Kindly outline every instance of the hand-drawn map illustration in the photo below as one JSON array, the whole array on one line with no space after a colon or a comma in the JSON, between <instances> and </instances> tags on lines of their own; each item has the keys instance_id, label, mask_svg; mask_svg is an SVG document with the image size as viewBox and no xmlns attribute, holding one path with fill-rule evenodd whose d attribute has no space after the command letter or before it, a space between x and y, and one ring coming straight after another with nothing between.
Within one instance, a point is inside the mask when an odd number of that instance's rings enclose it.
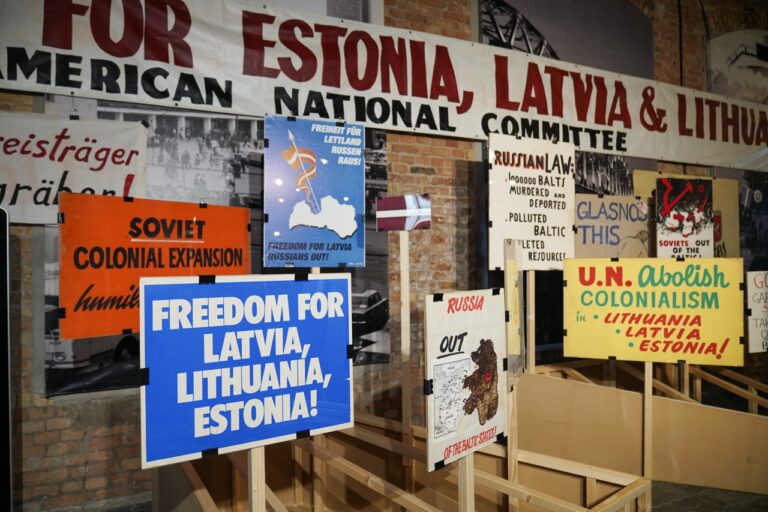
<instances>
[{"instance_id":1,"label":"hand-drawn map illustration","mask_svg":"<svg viewBox=\"0 0 768 512\"><path fill-rule=\"evenodd\" d=\"M460 360L439 364L434 366L435 421L434 434L436 438L455 433L458 427L458 421L464 402L462 398L462 384L470 372L470 360L465 358Z\"/></svg>"}]
</instances>

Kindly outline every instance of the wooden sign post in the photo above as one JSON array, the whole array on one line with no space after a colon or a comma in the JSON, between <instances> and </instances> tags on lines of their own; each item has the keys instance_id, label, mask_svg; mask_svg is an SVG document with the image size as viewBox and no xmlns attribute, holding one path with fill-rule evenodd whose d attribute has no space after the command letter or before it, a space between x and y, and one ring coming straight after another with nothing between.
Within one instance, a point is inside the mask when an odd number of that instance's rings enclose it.
<instances>
[{"instance_id":1,"label":"wooden sign post","mask_svg":"<svg viewBox=\"0 0 768 512\"><path fill-rule=\"evenodd\" d=\"M400 296L400 314L401 324L400 333L401 367L402 441L408 447L412 446L411 417L410 355L411 351L410 324L410 308L411 304L410 297L409 231L399 231ZM411 458L403 457L403 464L405 475L405 489L413 492L415 478L413 471L413 464Z\"/></svg>"},{"instance_id":2,"label":"wooden sign post","mask_svg":"<svg viewBox=\"0 0 768 512\"><path fill-rule=\"evenodd\" d=\"M475 512L475 506L474 453L470 453L458 461L458 498L459 512Z\"/></svg>"},{"instance_id":3,"label":"wooden sign post","mask_svg":"<svg viewBox=\"0 0 768 512\"><path fill-rule=\"evenodd\" d=\"M409 232L415 229L429 229L431 225L431 201L428 195L412 195L384 197L376 200L376 231L398 231L399 235L400 306L401 399L402 430L401 438L404 445L410 448L412 444L411 419L412 410L411 399L411 340L410 331L411 327L410 316L411 303L410 298ZM413 462L409 457L403 457L404 488L412 493L415 489L415 476Z\"/></svg>"},{"instance_id":4,"label":"wooden sign post","mask_svg":"<svg viewBox=\"0 0 768 512\"><path fill-rule=\"evenodd\" d=\"M535 373L535 358L536 354L535 339L536 330L535 325L535 271L530 270L525 271L526 283L526 299L525 303L526 319L526 373Z\"/></svg>"},{"instance_id":5,"label":"wooden sign post","mask_svg":"<svg viewBox=\"0 0 768 512\"><path fill-rule=\"evenodd\" d=\"M266 512L266 489L264 447L253 448L248 451L248 485L249 507L249 512Z\"/></svg>"},{"instance_id":6,"label":"wooden sign post","mask_svg":"<svg viewBox=\"0 0 768 512\"><path fill-rule=\"evenodd\" d=\"M653 426L652 422L653 380L652 370L653 362L644 362L643 415L643 476L649 480L652 480L652 440ZM647 511L652 510L651 493L647 493L645 506Z\"/></svg>"}]
</instances>

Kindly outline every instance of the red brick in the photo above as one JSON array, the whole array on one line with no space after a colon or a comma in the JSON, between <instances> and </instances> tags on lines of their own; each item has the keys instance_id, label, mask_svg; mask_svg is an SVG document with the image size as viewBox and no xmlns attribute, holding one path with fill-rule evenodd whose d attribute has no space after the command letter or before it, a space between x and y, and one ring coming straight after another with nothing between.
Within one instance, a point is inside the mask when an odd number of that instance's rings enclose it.
<instances>
[{"instance_id":1,"label":"red brick","mask_svg":"<svg viewBox=\"0 0 768 512\"><path fill-rule=\"evenodd\" d=\"M63 455L79 451L81 448L81 443L77 441L69 441L67 442L60 442L50 445L46 449L46 455L51 456Z\"/></svg>"},{"instance_id":2,"label":"red brick","mask_svg":"<svg viewBox=\"0 0 768 512\"><path fill-rule=\"evenodd\" d=\"M73 420L70 418L54 418L52 419L46 420L46 430L50 430L61 429L69 428L73 424Z\"/></svg>"},{"instance_id":3,"label":"red brick","mask_svg":"<svg viewBox=\"0 0 768 512\"><path fill-rule=\"evenodd\" d=\"M59 482L66 479L68 476L68 471L65 469L58 469L60 470L48 471L28 472L23 475L22 480L23 485L34 485Z\"/></svg>"},{"instance_id":4,"label":"red brick","mask_svg":"<svg viewBox=\"0 0 768 512\"><path fill-rule=\"evenodd\" d=\"M107 483L107 477L95 477L93 478L87 478L85 481L85 489L89 490L100 489L106 487Z\"/></svg>"},{"instance_id":5,"label":"red brick","mask_svg":"<svg viewBox=\"0 0 768 512\"><path fill-rule=\"evenodd\" d=\"M22 422L21 427L21 432L26 433L39 432L43 432L45 429L45 421L39 420L35 421L30 421Z\"/></svg>"},{"instance_id":6,"label":"red brick","mask_svg":"<svg viewBox=\"0 0 768 512\"><path fill-rule=\"evenodd\" d=\"M117 458L121 459L126 458L135 457L139 456L140 452L140 448L139 444L130 444L132 445L121 446L116 449Z\"/></svg>"},{"instance_id":7,"label":"red brick","mask_svg":"<svg viewBox=\"0 0 768 512\"><path fill-rule=\"evenodd\" d=\"M62 483L60 487L60 493L67 493L81 491L84 489L84 483L82 479L73 480Z\"/></svg>"},{"instance_id":8,"label":"red brick","mask_svg":"<svg viewBox=\"0 0 768 512\"><path fill-rule=\"evenodd\" d=\"M93 476L101 475L105 474L112 465L108 465L102 462L92 463L89 462L85 467L85 471L88 475Z\"/></svg>"},{"instance_id":9,"label":"red brick","mask_svg":"<svg viewBox=\"0 0 768 512\"><path fill-rule=\"evenodd\" d=\"M60 459L62 464L67 467L82 466L88 460L88 456L82 453L76 453L74 454L67 455Z\"/></svg>"},{"instance_id":10,"label":"red brick","mask_svg":"<svg viewBox=\"0 0 768 512\"><path fill-rule=\"evenodd\" d=\"M128 458L120 460L120 466L127 470L135 470L140 468L141 464L141 460L138 456L133 458Z\"/></svg>"},{"instance_id":11,"label":"red brick","mask_svg":"<svg viewBox=\"0 0 768 512\"><path fill-rule=\"evenodd\" d=\"M86 435L90 438L95 437L99 437L112 435L112 428L104 426L102 427L94 427L86 429Z\"/></svg>"},{"instance_id":12,"label":"red brick","mask_svg":"<svg viewBox=\"0 0 768 512\"><path fill-rule=\"evenodd\" d=\"M81 493L74 493L72 494L63 494L48 498L45 502L45 508L59 508L84 504L86 501L86 496Z\"/></svg>"},{"instance_id":13,"label":"red brick","mask_svg":"<svg viewBox=\"0 0 768 512\"><path fill-rule=\"evenodd\" d=\"M64 441L81 440L84 436L84 432L80 430L65 430L61 432L61 440Z\"/></svg>"},{"instance_id":14,"label":"red brick","mask_svg":"<svg viewBox=\"0 0 768 512\"><path fill-rule=\"evenodd\" d=\"M33 436L34 442L35 444L42 445L49 444L60 439L60 432L56 431L39 432Z\"/></svg>"},{"instance_id":15,"label":"red brick","mask_svg":"<svg viewBox=\"0 0 768 512\"><path fill-rule=\"evenodd\" d=\"M120 443L119 439L115 437L99 437L101 438L89 439L87 441L87 446L89 450L102 450L106 448L112 448L119 445Z\"/></svg>"},{"instance_id":16,"label":"red brick","mask_svg":"<svg viewBox=\"0 0 768 512\"><path fill-rule=\"evenodd\" d=\"M44 497L48 495L53 493L52 487L48 484L32 485L28 485L24 484L21 491L22 500L26 502Z\"/></svg>"}]
</instances>

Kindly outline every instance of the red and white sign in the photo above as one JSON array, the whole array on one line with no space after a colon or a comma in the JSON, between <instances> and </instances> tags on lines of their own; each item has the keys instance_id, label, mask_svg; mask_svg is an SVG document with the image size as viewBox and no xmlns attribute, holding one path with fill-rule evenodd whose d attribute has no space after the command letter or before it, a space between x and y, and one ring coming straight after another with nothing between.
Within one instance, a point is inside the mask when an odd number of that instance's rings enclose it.
<instances>
[{"instance_id":1,"label":"red and white sign","mask_svg":"<svg viewBox=\"0 0 768 512\"><path fill-rule=\"evenodd\" d=\"M571 142L579 150L753 170L768 170L768 107L721 96L456 39L338 19L272 9L244 0L138 0L115 2L88 0L0 0L0 88L46 92L254 116L283 115L339 119L385 129L484 140L492 133Z\"/></svg>"},{"instance_id":2,"label":"red and white sign","mask_svg":"<svg viewBox=\"0 0 768 512\"><path fill-rule=\"evenodd\" d=\"M425 341L427 412L427 470L432 471L495 442L506 435L507 423L507 379L504 361L507 357L505 307L504 292L501 288L427 295L425 306Z\"/></svg>"},{"instance_id":3,"label":"red and white sign","mask_svg":"<svg viewBox=\"0 0 768 512\"><path fill-rule=\"evenodd\" d=\"M376 231L409 231L417 229L429 229L431 225L431 201L429 195L409 195L378 198L376 204Z\"/></svg>"},{"instance_id":4,"label":"red and white sign","mask_svg":"<svg viewBox=\"0 0 768 512\"><path fill-rule=\"evenodd\" d=\"M36 224L56 224L60 191L109 196L144 196L145 180L147 129L138 123L92 120L72 120L52 118L41 115L2 113L0 117L0 205L8 211L11 223Z\"/></svg>"}]
</instances>

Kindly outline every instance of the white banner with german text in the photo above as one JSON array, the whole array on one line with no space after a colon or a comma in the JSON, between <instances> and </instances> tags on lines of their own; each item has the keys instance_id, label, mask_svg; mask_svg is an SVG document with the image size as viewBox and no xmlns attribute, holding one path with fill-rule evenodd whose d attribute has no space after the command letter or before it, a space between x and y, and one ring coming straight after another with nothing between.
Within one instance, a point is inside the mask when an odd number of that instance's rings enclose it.
<instances>
[{"instance_id":1,"label":"white banner with german text","mask_svg":"<svg viewBox=\"0 0 768 512\"><path fill-rule=\"evenodd\" d=\"M94 120L69 120L34 114L0 113L0 206L8 211L11 223L38 224L56 224L60 192L68 192L125 197L144 197L147 138L148 129L138 123Z\"/></svg>"}]
</instances>

